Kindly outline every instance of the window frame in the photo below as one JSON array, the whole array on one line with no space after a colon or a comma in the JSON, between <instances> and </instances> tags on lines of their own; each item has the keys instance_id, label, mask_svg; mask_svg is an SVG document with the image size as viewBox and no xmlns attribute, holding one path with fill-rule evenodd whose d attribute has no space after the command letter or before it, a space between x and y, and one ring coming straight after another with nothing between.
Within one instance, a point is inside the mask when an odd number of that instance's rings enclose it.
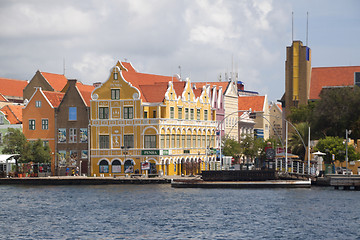
<instances>
[{"instance_id":1,"label":"window frame","mask_svg":"<svg viewBox=\"0 0 360 240\"><path fill-rule=\"evenodd\" d=\"M109 119L109 107L99 107L99 119Z\"/></svg>"},{"instance_id":2,"label":"window frame","mask_svg":"<svg viewBox=\"0 0 360 240\"><path fill-rule=\"evenodd\" d=\"M156 143L157 138L156 140L156 135L144 135L144 148L148 149L149 148L156 148L156 144L157 142Z\"/></svg>"},{"instance_id":3,"label":"window frame","mask_svg":"<svg viewBox=\"0 0 360 240\"><path fill-rule=\"evenodd\" d=\"M134 117L134 111L132 106L130 107L124 107L123 111L124 113L124 119L133 119Z\"/></svg>"},{"instance_id":4,"label":"window frame","mask_svg":"<svg viewBox=\"0 0 360 240\"><path fill-rule=\"evenodd\" d=\"M71 121L77 121L77 107L69 107L68 110L68 120Z\"/></svg>"},{"instance_id":5,"label":"window frame","mask_svg":"<svg viewBox=\"0 0 360 240\"><path fill-rule=\"evenodd\" d=\"M29 125L28 123L29 130L36 130L36 123L35 119L29 119L29 123L28 121Z\"/></svg>"},{"instance_id":6,"label":"window frame","mask_svg":"<svg viewBox=\"0 0 360 240\"><path fill-rule=\"evenodd\" d=\"M111 89L111 99L114 100L119 100L120 98L120 89Z\"/></svg>"},{"instance_id":7,"label":"window frame","mask_svg":"<svg viewBox=\"0 0 360 240\"><path fill-rule=\"evenodd\" d=\"M49 128L49 123L48 119L42 119L42 130L48 130L49 129L48 126Z\"/></svg>"}]
</instances>

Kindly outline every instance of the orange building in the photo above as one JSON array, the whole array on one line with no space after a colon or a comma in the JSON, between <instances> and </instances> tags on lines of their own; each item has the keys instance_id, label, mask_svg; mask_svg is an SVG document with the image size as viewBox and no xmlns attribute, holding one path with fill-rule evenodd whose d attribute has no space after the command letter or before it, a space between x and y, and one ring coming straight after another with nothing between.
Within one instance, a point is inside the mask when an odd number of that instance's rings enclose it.
<instances>
[{"instance_id":1,"label":"orange building","mask_svg":"<svg viewBox=\"0 0 360 240\"><path fill-rule=\"evenodd\" d=\"M54 168L55 164L55 123L56 125L55 116L55 109L60 103L65 93L57 92L44 91L40 88L36 88L35 91L29 101L26 105L23 110L23 132L26 137L28 141L34 141L38 139L42 139L46 143L48 143L51 150L51 169L54 174L55 170Z\"/></svg>"}]
</instances>

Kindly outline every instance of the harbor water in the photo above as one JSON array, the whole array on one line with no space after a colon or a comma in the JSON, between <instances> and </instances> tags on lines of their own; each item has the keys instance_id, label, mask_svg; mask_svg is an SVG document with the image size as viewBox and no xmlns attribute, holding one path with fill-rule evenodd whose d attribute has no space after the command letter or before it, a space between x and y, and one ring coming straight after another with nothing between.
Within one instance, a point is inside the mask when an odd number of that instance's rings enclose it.
<instances>
[{"instance_id":1,"label":"harbor water","mask_svg":"<svg viewBox=\"0 0 360 240\"><path fill-rule=\"evenodd\" d=\"M329 187L314 187L306 189L174 189L167 184L155 185L112 185L90 186L0 186L0 196L1 202L0 219L1 239L360 239L360 213L359 206L360 192L336 190Z\"/></svg>"}]
</instances>

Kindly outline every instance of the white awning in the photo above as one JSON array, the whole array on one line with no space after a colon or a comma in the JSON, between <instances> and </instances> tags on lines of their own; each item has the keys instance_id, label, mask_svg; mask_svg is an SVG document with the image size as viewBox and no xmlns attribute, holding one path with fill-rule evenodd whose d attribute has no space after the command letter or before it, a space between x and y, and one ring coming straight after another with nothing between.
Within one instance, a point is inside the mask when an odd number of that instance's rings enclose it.
<instances>
[{"instance_id":1,"label":"white awning","mask_svg":"<svg viewBox=\"0 0 360 240\"><path fill-rule=\"evenodd\" d=\"M19 154L0 154L0 163L5 164L6 164L6 160L8 160L8 164L9 163L15 164L15 160L14 158L15 156L19 156Z\"/></svg>"}]
</instances>

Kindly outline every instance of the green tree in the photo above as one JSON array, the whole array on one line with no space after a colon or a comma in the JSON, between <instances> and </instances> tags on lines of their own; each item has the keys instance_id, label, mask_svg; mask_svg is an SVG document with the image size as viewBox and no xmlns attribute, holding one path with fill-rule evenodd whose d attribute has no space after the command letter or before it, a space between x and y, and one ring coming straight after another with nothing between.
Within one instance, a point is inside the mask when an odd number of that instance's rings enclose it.
<instances>
[{"instance_id":1,"label":"green tree","mask_svg":"<svg viewBox=\"0 0 360 240\"><path fill-rule=\"evenodd\" d=\"M265 154L264 150L266 144L262 138L256 138L251 135L246 135L245 138L243 138L240 144L240 146L242 150L242 154L248 157L253 160L256 158L263 158L263 157Z\"/></svg>"},{"instance_id":2,"label":"green tree","mask_svg":"<svg viewBox=\"0 0 360 240\"><path fill-rule=\"evenodd\" d=\"M308 122L308 123L312 122L313 118L314 109L316 105L316 102L310 102L306 105L300 105L298 108L294 107L291 108L291 112L289 116L289 121L290 121L295 124L298 123L304 122Z\"/></svg>"},{"instance_id":3,"label":"green tree","mask_svg":"<svg viewBox=\"0 0 360 240\"><path fill-rule=\"evenodd\" d=\"M238 163L241 152L240 144L236 141L230 138L223 138L223 155L227 156L231 156L235 159L235 163Z\"/></svg>"},{"instance_id":4,"label":"green tree","mask_svg":"<svg viewBox=\"0 0 360 240\"><path fill-rule=\"evenodd\" d=\"M352 87L342 87L331 89L326 89L321 92L320 99L316 105L313 112L313 117L312 128L314 128L315 132L321 132L323 137L326 136L335 136L344 137L345 131L347 129L353 130L352 138L360 138L360 128L358 124L360 121L360 88L356 86Z\"/></svg>"},{"instance_id":5,"label":"green tree","mask_svg":"<svg viewBox=\"0 0 360 240\"><path fill-rule=\"evenodd\" d=\"M332 163L332 156L334 153L335 157L335 160L339 160L341 162L345 161L346 151L346 147L342 138L338 137L333 137L329 136L319 140L314 150L316 151L320 151L327 154L324 157L324 162L328 164ZM348 145L348 159L349 161L358 160L360 156L360 154L356 152L354 146L350 145Z\"/></svg>"},{"instance_id":6,"label":"green tree","mask_svg":"<svg viewBox=\"0 0 360 240\"><path fill-rule=\"evenodd\" d=\"M51 158L50 148L49 147L46 143L44 147L44 142L40 139L38 139L38 140L31 143L31 161L37 163L46 163L50 162Z\"/></svg>"}]
</instances>

